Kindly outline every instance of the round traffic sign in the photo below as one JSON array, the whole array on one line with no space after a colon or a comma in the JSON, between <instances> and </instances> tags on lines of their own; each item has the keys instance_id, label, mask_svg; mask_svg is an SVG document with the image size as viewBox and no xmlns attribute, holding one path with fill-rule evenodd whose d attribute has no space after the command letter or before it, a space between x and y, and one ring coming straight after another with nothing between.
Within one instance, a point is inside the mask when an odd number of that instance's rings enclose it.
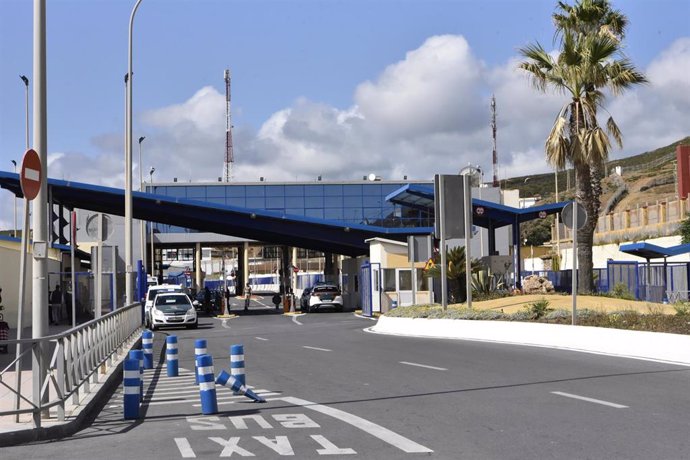
<instances>
[{"instance_id":1,"label":"round traffic sign","mask_svg":"<svg viewBox=\"0 0 690 460\"><path fill-rule=\"evenodd\" d=\"M587 221L588 216L585 208L579 203L574 200L563 207L561 215L561 219L563 224L569 229L573 229L574 225L573 219L574 215L574 207L576 207L577 217L577 230L581 229L585 225Z\"/></svg>"},{"instance_id":2,"label":"round traffic sign","mask_svg":"<svg viewBox=\"0 0 690 460\"><path fill-rule=\"evenodd\" d=\"M20 184L24 197L29 201L34 200L40 191L42 175L42 170L40 158L35 150L29 149L24 154L21 167L20 178Z\"/></svg>"},{"instance_id":3,"label":"round traffic sign","mask_svg":"<svg viewBox=\"0 0 690 460\"><path fill-rule=\"evenodd\" d=\"M543 219L547 217L547 215L546 211L540 211L538 215L538 216L540 216L538 217Z\"/></svg>"},{"instance_id":4,"label":"round traffic sign","mask_svg":"<svg viewBox=\"0 0 690 460\"><path fill-rule=\"evenodd\" d=\"M483 215L485 211L484 207L480 206L479 206L475 209L475 213L479 216L481 216Z\"/></svg>"}]
</instances>

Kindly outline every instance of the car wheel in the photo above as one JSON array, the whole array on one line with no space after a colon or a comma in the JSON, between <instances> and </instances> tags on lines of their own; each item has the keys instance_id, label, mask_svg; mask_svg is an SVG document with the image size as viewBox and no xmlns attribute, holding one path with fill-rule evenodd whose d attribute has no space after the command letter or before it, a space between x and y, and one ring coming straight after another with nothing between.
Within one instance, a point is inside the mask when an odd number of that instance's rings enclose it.
<instances>
[{"instance_id":1,"label":"car wheel","mask_svg":"<svg viewBox=\"0 0 690 460\"><path fill-rule=\"evenodd\" d=\"M305 313L309 313L310 311L310 309L308 305L306 305L302 307L302 311Z\"/></svg>"},{"instance_id":2,"label":"car wheel","mask_svg":"<svg viewBox=\"0 0 690 460\"><path fill-rule=\"evenodd\" d=\"M343 310L343 306L341 305L336 305L335 310L338 312L342 312Z\"/></svg>"},{"instance_id":3,"label":"car wheel","mask_svg":"<svg viewBox=\"0 0 690 460\"><path fill-rule=\"evenodd\" d=\"M198 327L198 321L192 324L187 326L188 329L197 329Z\"/></svg>"},{"instance_id":4,"label":"car wheel","mask_svg":"<svg viewBox=\"0 0 690 460\"><path fill-rule=\"evenodd\" d=\"M153 331L157 330L156 329L155 323L154 325L151 321L150 328L150 330Z\"/></svg>"}]
</instances>

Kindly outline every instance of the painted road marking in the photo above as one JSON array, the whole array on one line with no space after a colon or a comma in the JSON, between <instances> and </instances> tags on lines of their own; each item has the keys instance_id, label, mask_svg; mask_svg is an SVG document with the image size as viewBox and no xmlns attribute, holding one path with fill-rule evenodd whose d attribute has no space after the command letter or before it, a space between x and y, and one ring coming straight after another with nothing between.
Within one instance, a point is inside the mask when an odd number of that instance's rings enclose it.
<instances>
[{"instance_id":1,"label":"painted road marking","mask_svg":"<svg viewBox=\"0 0 690 460\"><path fill-rule=\"evenodd\" d=\"M173 438L183 458L196 458L195 454L191 447L191 446L186 438Z\"/></svg>"},{"instance_id":2,"label":"painted road marking","mask_svg":"<svg viewBox=\"0 0 690 460\"><path fill-rule=\"evenodd\" d=\"M401 361L400 364L404 364L406 365L413 366L430 369L435 370L446 371L449 369L421 364L409 362Z\"/></svg>"},{"instance_id":3,"label":"painted road marking","mask_svg":"<svg viewBox=\"0 0 690 460\"><path fill-rule=\"evenodd\" d=\"M606 401L595 399L577 395L567 393L563 392L553 391L552 394L554 394L566 397L585 401L603 405L615 408L628 408L628 406L618 404Z\"/></svg>"},{"instance_id":4,"label":"painted road marking","mask_svg":"<svg viewBox=\"0 0 690 460\"><path fill-rule=\"evenodd\" d=\"M268 341L269 339L264 338L260 337L255 337L255 339L262 341Z\"/></svg>"},{"instance_id":5,"label":"painted road marking","mask_svg":"<svg viewBox=\"0 0 690 460\"><path fill-rule=\"evenodd\" d=\"M303 323L301 323L298 319L297 321L297 316L292 316L292 321L297 324L299 325L303 325Z\"/></svg>"},{"instance_id":6,"label":"painted road marking","mask_svg":"<svg viewBox=\"0 0 690 460\"><path fill-rule=\"evenodd\" d=\"M386 428L362 418L344 411L298 398L290 397L285 397L281 400L290 404L301 406L332 417L349 424L407 453L430 453L434 451L412 441Z\"/></svg>"},{"instance_id":7,"label":"painted road marking","mask_svg":"<svg viewBox=\"0 0 690 460\"><path fill-rule=\"evenodd\" d=\"M303 346L303 348L314 350L327 352L331 352L333 350L322 348L306 346Z\"/></svg>"},{"instance_id":8,"label":"painted road marking","mask_svg":"<svg viewBox=\"0 0 690 460\"><path fill-rule=\"evenodd\" d=\"M38 182L40 179L40 171L32 169L26 168L25 167L24 173L24 177L27 179Z\"/></svg>"}]
</instances>

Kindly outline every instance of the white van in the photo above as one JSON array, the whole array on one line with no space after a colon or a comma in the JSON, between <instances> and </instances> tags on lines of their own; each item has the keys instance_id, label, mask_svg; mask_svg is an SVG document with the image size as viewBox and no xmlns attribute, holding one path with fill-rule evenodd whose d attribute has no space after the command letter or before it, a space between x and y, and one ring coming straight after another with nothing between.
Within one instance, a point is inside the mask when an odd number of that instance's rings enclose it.
<instances>
[{"instance_id":1,"label":"white van","mask_svg":"<svg viewBox=\"0 0 690 460\"><path fill-rule=\"evenodd\" d=\"M181 285L169 284L163 284L159 285L153 285L149 287L146 297L144 309L145 309L145 323L147 327L151 327L151 320L150 316L152 307L156 296L161 293L185 293L185 289Z\"/></svg>"}]
</instances>

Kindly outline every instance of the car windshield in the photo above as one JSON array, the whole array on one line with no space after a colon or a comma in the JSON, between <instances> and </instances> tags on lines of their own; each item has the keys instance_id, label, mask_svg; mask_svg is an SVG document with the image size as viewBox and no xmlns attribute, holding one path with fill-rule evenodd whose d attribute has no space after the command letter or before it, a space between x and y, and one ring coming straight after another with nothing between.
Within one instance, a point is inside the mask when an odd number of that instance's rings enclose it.
<instances>
[{"instance_id":1,"label":"car windshield","mask_svg":"<svg viewBox=\"0 0 690 460\"><path fill-rule=\"evenodd\" d=\"M167 293L182 292L182 289L178 287L168 287L170 288L153 289L149 290L147 298L147 300L152 300L158 295L162 293Z\"/></svg>"},{"instance_id":2,"label":"car windshield","mask_svg":"<svg viewBox=\"0 0 690 460\"><path fill-rule=\"evenodd\" d=\"M188 310L192 307L190 302L186 295L176 295L174 296L168 295L165 296L157 297L155 303L155 308L165 313L183 312Z\"/></svg>"}]
</instances>

